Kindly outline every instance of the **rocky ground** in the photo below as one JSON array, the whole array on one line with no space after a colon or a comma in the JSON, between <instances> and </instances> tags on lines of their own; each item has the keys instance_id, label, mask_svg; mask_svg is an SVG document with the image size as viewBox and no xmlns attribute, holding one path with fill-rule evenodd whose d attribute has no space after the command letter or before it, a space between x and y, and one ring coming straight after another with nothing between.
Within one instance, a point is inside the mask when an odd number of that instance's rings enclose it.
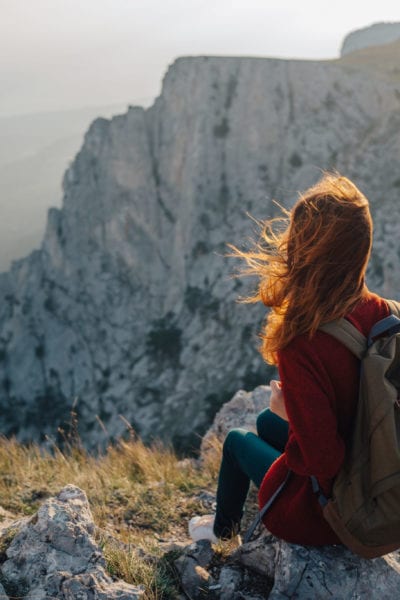
<instances>
[{"instance_id":1,"label":"rocky ground","mask_svg":"<svg viewBox=\"0 0 400 600\"><path fill-rule=\"evenodd\" d=\"M153 536L159 550L159 555L137 542L122 541L118 529L112 530L95 522L93 510L84 491L75 485L69 484L40 503L38 510L31 515L17 519L10 511L2 510L0 535L0 599L57 600L200 600L206 598L213 600L281 600L291 598L315 600L330 598L346 600L364 598L383 600L396 598L400 587L400 552L372 560L360 559L341 546L310 548L286 543L273 537L263 528L256 530L253 540L245 544L219 543L213 546L207 540L192 544L187 535L188 512L184 518L178 494L170 500L181 516L175 525ZM203 452L199 459L187 459L179 461L179 469L192 468L195 461L199 470L211 465L210 454L218 453L218 435L224 436L227 428L244 423L251 426L257 411L267 404L269 388L261 387L250 393L240 392L220 411L203 445ZM168 572L169 585L156 588L152 580L134 584L124 580L121 561L129 557L129 561L152 568L154 579L162 564ZM187 509L194 508L193 495L201 513L213 512L215 488L203 489L188 485L186 492L188 499ZM254 494L249 499L245 527L257 509ZM119 557L119 571L111 557L114 551ZM154 489L155 481L147 485L148 490ZM154 512L160 507L156 504L150 507ZM133 520L141 515L130 514Z\"/></svg>"}]
</instances>

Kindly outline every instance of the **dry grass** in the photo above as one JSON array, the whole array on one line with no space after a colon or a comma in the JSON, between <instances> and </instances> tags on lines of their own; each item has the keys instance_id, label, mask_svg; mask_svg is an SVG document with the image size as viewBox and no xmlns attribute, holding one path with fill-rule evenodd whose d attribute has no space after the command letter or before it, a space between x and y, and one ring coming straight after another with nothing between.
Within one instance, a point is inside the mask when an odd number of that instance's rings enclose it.
<instances>
[{"instance_id":1,"label":"dry grass","mask_svg":"<svg viewBox=\"0 0 400 600\"><path fill-rule=\"evenodd\" d=\"M24 446L12 439L0 438L0 505L18 516L33 514L44 499L59 492L63 486L70 483L78 486L86 492L96 525L119 540L120 544L113 544L106 535L101 541L107 561L110 573L131 583L144 585L147 591L145 600L173 599L178 592L172 566L171 555L165 555L165 547L169 541L187 541L187 521L194 514L208 512L198 496L203 490L214 492L220 457L220 448L217 442L200 468L195 460L179 461L173 451L158 444L148 447L133 435L130 440L108 448L107 452L100 456L91 456L78 444L71 444L62 452L56 448L51 451L45 451L36 445Z\"/></svg>"}]
</instances>

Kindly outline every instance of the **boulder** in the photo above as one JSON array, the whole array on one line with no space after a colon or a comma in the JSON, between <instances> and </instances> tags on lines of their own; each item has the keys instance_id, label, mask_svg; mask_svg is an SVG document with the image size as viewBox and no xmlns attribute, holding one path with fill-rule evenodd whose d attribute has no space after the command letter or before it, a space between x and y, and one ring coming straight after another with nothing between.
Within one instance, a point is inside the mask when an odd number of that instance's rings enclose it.
<instances>
[{"instance_id":1,"label":"boulder","mask_svg":"<svg viewBox=\"0 0 400 600\"><path fill-rule=\"evenodd\" d=\"M7 558L0 568L0 579L5 589L4 598L22 596L32 600L40 600L55 599L70 600L90 598L94 600L138 600L145 591L139 587L119 581L115 581L105 572L106 563L101 549L94 538L95 527L86 495L83 491L72 485L66 485L56 497L46 500L35 515L27 521L19 521L15 526L17 532L5 553Z\"/></svg>"},{"instance_id":2,"label":"boulder","mask_svg":"<svg viewBox=\"0 0 400 600\"><path fill-rule=\"evenodd\" d=\"M176 568L180 576L181 586L189 598L206 598L210 587L215 583L210 573L205 567L209 566L213 557L213 552L211 548L211 544L206 540L201 540L197 543L194 543L187 547L179 558L175 562Z\"/></svg>"},{"instance_id":3,"label":"boulder","mask_svg":"<svg viewBox=\"0 0 400 600\"><path fill-rule=\"evenodd\" d=\"M273 588L268 596L269 600L280 600L291 598L322 600L327 598L344 599L369 598L369 600L388 600L397 597L400 586L400 552L395 552L381 558L371 560L361 559L342 546L308 547L286 543L270 535L263 535L258 539L242 546L231 556L233 560L259 574L264 576L266 580L273 579Z\"/></svg>"},{"instance_id":4,"label":"boulder","mask_svg":"<svg viewBox=\"0 0 400 600\"><path fill-rule=\"evenodd\" d=\"M318 548L289 544L268 534L264 534L254 541L242 545L221 562L220 554L210 552L210 543L204 540L187 547L176 563L184 591L193 600L209 597L221 600L284 600L296 598L303 600L325 600L330 597L339 600L346 600L364 598L371 600L391 600L397 597L400 586L400 552L392 553L384 557L371 560L361 559L342 546L329 546Z\"/></svg>"}]
</instances>

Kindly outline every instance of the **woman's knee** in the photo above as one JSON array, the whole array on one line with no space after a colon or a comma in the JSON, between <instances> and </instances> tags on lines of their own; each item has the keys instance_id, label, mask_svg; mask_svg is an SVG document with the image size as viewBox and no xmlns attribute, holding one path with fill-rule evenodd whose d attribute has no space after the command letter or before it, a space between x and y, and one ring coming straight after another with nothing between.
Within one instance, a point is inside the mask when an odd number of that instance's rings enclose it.
<instances>
[{"instance_id":1,"label":"woman's knee","mask_svg":"<svg viewBox=\"0 0 400 600\"><path fill-rule=\"evenodd\" d=\"M268 434L268 430L271 424L271 417L272 413L268 407L258 414L256 421L256 427L258 436L265 440Z\"/></svg>"},{"instance_id":2,"label":"woman's knee","mask_svg":"<svg viewBox=\"0 0 400 600\"><path fill-rule=\"evenodd\" d=\"M229 453L235 453L235 450L241 447L243 444L244 439L248 431L240 428L236 428L230 430L226 436L223 446L223 450L224 454Z\"/></svg>"},{"instance_id":3,"label":"woman's knee","mask_svg":"<svg viewBox=\"0 0 400 600\"><path fill-rule=\"evenodd\" d=\"M288 439L288 422L272 412L268 407L260 413L257 417L256 423L258 436L264 441L268 443L281 452L283 452Z\"/></svg>"}]
</instances>

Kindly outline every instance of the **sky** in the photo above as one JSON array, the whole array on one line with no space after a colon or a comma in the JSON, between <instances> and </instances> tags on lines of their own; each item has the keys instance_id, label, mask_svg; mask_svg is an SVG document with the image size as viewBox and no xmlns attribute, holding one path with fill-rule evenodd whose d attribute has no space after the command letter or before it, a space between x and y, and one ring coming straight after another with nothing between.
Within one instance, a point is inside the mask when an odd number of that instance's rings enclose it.
<instances>
[{"instance_id":1,"label":"sky","mask_svg":"<svg viewBox=\"0 0 400 600\"><path fill-rule=\"evenodd\" d=\"M349 32L375 23L400 21L400 0L382 0L378 2L354 0L40 0L0 0L0 116L73 109L82 107L122 103L149 105L160 90L163 75L176 57L186 55L233 55L309 59L337 58L344 36Z\"/></svg>"}]
</instances>

